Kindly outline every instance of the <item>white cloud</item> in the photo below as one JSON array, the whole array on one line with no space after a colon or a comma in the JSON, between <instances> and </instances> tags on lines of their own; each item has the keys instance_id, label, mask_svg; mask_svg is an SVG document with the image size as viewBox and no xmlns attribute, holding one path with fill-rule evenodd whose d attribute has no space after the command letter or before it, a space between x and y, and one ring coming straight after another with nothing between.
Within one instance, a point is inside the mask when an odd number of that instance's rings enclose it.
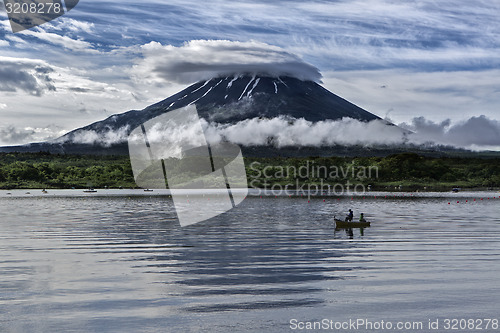
<instances>
[{"instance_id":1,"label":"white cloud","mask_svg":"<svg viewBox=\"0 0 500 333\"><path fill-rule=\"evenodd\" d=\"M483 114L491 118L497 118L500 101L500 95L497 90L500 85L500 70L496 69L489 70L434 72L420 72L407 69L393 69L389 70L367 70L324 72L324 87L373 113L383 117L387 115L396 122L406 122L417 116L423 116L430 120L437 121L448 118L456 121L470 118L471 116Z\"/></svg>"},{"instance_id":2,"label":"white cloud","mask_svg":"<svg viewBox=\"0 0 500 333\"><path fill-rule=\"evenodd\" d=\"M299 2L293 5L291 11L296 15L300 11L303 18L296 26L293 34L297 36L286 48L307 58L318 59L320 66L326 70L334 69L351 70L357 68L432 68L432 70L449 70L498 67L498 52L500 41L497 31L500 25L494 14L500 9L498 2L474 2L445 0L437 2L430 0L396 2L388 0L378 0L357 1ZM297 30L303 24L310 24L306 35Z\"/></svg>"},{"instance_id":3,"label":"white cloud","mask_svg":"<svg viewBox=\"0 0 500 333\"><path fill-rule=\"evenodd\" d=\"M410 124L403 123L399 125L415 132L410 139L416 143L435 143L460 147L471 149L496 149L500 148L500 122L482 115L477 117L472 117L467 120L453 123L448 119L441 122L434 122L421 117L414 118Z\"/></svg>"},{"instance_id":4,"label":"white cloud","mask_svg":"<svg viewBox=\"0 0 500 333\"><path fill-rule=\"evenodd\" d=\"M73 143L86 144L97 144L105 147L109 147L113 144L122 143L127 141L129 129L129 126L124 126L117 130L113 130L109 129L101 132L97 132L92 130L81 130L74 133L70 136L65 137L55 142L62 142L69 141Z\"/></svg>"},{"instance_id":5,"label":"white cloud","mask_svg":"<svg viewBox=\"0 0 500 333\"><path fill-rule=\"evenodd\" d=\"M318 69L311 65L306 63L297 56L290 53L281 48L260 42L255 41L245 42L236 42L225 40L194 40L185 43L179 47L152 42L142 46L143 58L139 60L134 68L133 73L137 80L147 80L151 82L169 82L192 83L204 79L240 73L265 74L275 76L290 76L305 80L320 81L321 75Z\"/></svg>"},{"instance_id":6,"label":"white cloud","mask_svg":"<svg viewBox=\"0 0 500 333\"><path fill-rule=\"evenodd\" d=\"M22 44L26 45L28 44L25 40L17 36L13 35L6 35L5 38L9 40L15 46L24 45Z\"/></svg>"},{"instance_id":7,"label":"white cloud","mask_svg":"<svg viewBox=\"0 0 500 333\"><path fill-rule=\"evenodd\" d=\"M56 66L46 61L26 58L0 57L0 84L1 124L12 124L16 129L35 128L43 128L47 123L47 119L68 131L102 119L112 114L126 111L134 108L141 109L151 103L137 100L131 92L134 88L132 86L120 83L112 84L99 80L96 74L81 68ZM17 143L29 143L32 137L25 135L26 141ZM115 68L108 69L116 73L122 71ZM96 73L102 76L107 71L101 70Z\"/></svg>"},{"instance_id":8,"label":"white cloud","mask_svg":"<svg viewBox=\"0 0 500 333\"><path fill-rule=\"evenodd\" d=\"M53 21L44 25L44 28L48 28L53 29L59 31L67 30L74 33L83 32L88 33L92 33L95 27L95 23L85 21L77 20L70 18L63 17L55 22Z\"/></svg>"},{"instance_id":9,"label":"white cloud","mask_svg":"<svg viewBox=\"0 0 500 333\"><path fill-rule=\"evenodd\" d=\"M390 145L401 144L406 141L406 134L399 127L387 125L384 121L379 120L364 122L348 118L336 121L329 121L312 122L302 119L292 119L283 117L268 119L255 118L242 121L235 124L217 124L203 123L209 141L216 142L225 139L233 143L248 146L268 145L271 141L276 147L295 146L311 146L354 145Z\"/></svg>"},{"instance_id":10,"label":"white cloud","mask_svg":"<svg viewBox=\"0 0 500 333\"><path fill-rule=\"evenodd\" d=\"M11 32L11 27L9 22L8 19L7 15L5 15L5 19L2 20L3 17L2 17L0 13L0 31ZM1 14L4 11L0 11Z\"/></svg>"},{"instance_id":11,"label":"white cloud","mask_svg":"<svg viewBox=\"0 0 500 333\"><path fill-rule=\"evenodd\" d=\"M40 96L47 91L55 90L54 82L51 77L51 73L55 70L44 61L25 59L19 59L0 56L0 91L9 92L16 92L17 90L21 90L36 96Z\"/></svg>"},{"instance_id":12,"label":"white cloud","mask_svg":"<svg viewBox=\"0 0 500 333\"><path fill-rule=\"evenodd\" d=\"M279 148L286 147L328 147L338 145L347 146L358 145L367 147L386 146L400 146L409 145L430 147L445 146L475 150L500 150L500 122L484 116L474 117L462 122L454 122L447 120L437 123L422 117L416 117L409 123L403 123L398 126L390 125L381 120L365 122L349 118L314 122L282 116L269 119L253 118L230 124L211 123L201 118L201 125L208 141L213 144L223 141L228 141L242 146L267 146L272 145ZM159 142L163 144L175 146L182 142L186 145L199 146L198 136L193 134L197 131L197 126L189 127L172 127L171 122L155 126L148 135L150 142ZM82 130L64 138L65 141L88 144L99 144L103 146L126 142L128 138L129 126L124 126L115 131L109 128L101 132Z\"/></svg>"},{"instance_id":13,"label":"white cloud","mask_svg":"<svg viewBox=\"0 0 500 333\"><path fill-rule=\"evenodd\" d=\"M34 127L16 127L13 125L9 125L5 126L0 126L0 144L7 145L12 145L23 144L29 142L39 142L53 139L58 137L64 134L64 131L60 128L54 125L49 125L51 126L32 128Z\"/></svg>"},{"instance_id":14,"label":"white cloud","mask_svg":"<svg viewBox=\"0 0 500 333\"><path fill-rule=\"evenodd\" d=\"M339 145L356 145L369 146L410 144L432 146L451 146L459 148L478 150L500 150L500 122L484 116L470 118L465 121L453 123L450 119L439 123L433 122L422 117L415 117L410 124L403 123L396 127L379 120L364 122L348 118L336 121L330 121L310 122L303 119L292 119L284 117L269 119L252 118L233 124L215 124L204 121L203 126L209 141L216 142L223 140L246 146L256 146L272 144L278 147L293 146L310 146L317 147ZM412 133L401 129L403 128L414 132Z\"/></svg>"},{"instance_id":15,"label":"white cloud","mask_svg":"<svg viewBox=\"0 0 500 333\"><path fill-rule=\"evenodd\" d=\"M79 39L74 39L68 36L64 35L60 35L55 33L48 32L43 28L39 27L34 30L25 30L17 34L22 35L34 37L54 45L62 47L69 50L85 53L90 53L97 54L101 52L97 51L92 44L86 41Z\"/></svg>"},{"instance_id":16,"label":"white cloud","mask_svg":"<svg viewBox=\"0 0 500 333\"><path fill-rule=\"evenodd\" d=\"M97 92L112 92L117 90L106 84L85 77L85 71L71 68L65 68L52 65L47 62L41 60L22 58L4 57L0 56L0 91L9 92L23 91L31 95L40 96L49 91L82 93Z\"/></svg>"}]
</instances>

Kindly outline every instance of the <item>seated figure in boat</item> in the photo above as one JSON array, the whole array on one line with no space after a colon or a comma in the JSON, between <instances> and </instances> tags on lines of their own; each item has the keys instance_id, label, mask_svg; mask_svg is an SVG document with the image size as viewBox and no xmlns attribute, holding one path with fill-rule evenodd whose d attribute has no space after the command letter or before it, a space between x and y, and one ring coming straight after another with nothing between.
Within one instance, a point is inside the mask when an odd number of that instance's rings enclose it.
<instances>
[{"instance_id":1,"label":"seated figure in boat","mask_svg":"<svg viewBox=\"0 0 500 333\"><path fill-rule=\"evenodd\" d=\"M366 219L364 217L364 213L361 213L360 215L359 222L366 222Z\"/></svg>"},{"instance_id":2,"label":"seated figure in boat","mask_svg":"<svg viewBox=\"0 0 500 333\"><path fill-rule=\"evenodd\" d=\"M349 208L349 213L346 218L345 221L348 222L352 222L353 218L354 215L352 210L350 209Z\"/></svg>"}]
</instances>

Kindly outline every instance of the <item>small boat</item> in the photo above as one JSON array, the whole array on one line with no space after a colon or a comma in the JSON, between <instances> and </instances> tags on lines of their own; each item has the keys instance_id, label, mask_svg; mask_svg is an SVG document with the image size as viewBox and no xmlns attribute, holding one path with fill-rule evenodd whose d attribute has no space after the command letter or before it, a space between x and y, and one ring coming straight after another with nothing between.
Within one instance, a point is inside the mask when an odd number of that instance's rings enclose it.
<instances>
[{"instance_id":1,"label":"small boat","mask_svg":"<svg viewBox=\"0 0 500 333\"><path fill-rule=\"evenodd\" d=\"M153 192L153 190L151 189L144 189L144 192Z\"/></svg>"},{"instance_id":2,"label":"small boat","mask_svg":"<svg viewBox=\"0 0 500 333\"><path fill-rule=\"evenodd\" d=\"M89 189L82 191L85 193L95 193L98 191L92 188L89 188Z\"/></svg>"},{"instance_id":3,"label":"small boat","mask_svg":"<svg viewBox=\"0 0 500 333\"><path fill-rule=\"evenodd\" d=\"M336 226L336 228L342 229L351 228L359 228L370 227L371 222L348 222L336 219L335 217L334 219Z\"/></svg>"}]
</instances>

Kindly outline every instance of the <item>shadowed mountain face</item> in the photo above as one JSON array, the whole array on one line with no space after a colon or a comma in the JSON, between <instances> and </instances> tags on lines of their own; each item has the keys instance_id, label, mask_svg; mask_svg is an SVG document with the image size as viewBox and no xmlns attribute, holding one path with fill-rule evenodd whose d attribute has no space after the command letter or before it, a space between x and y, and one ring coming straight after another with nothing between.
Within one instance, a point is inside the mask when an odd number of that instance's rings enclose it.
<instances>
[{"instance_id":1,"label":"shadowed mountain face","mask_svg":"<svg viewBox=\"0 0 500 333\"><path fill-rule=\"evenodd\" d=\"M67 153L102 154L127 154L128 150L125 142L112 144L105 146L94 143L87 143L81 140L82 134L92 132L98 135L106 133L116 133L120 132L122 136L128 135L133 129L147 121L169 111L193 104L197 105L198 115L208 121L227 124L253 118L274 118L280 116L292 117L297 119L301 118L313 122L328 120L337 120L347 117L363 121L370 121L380 118L334 94L312 81L303 81L289 77L276 78L261 76L232 76L195 83L182 91L162 101L139 111L135 110L112 116L106 119L75 130L52 142L37 143L24 146L0 148L0 151L46 151ZM259 155L258 150L254 146L252 155Z\"/></svg>"},{"instance_id":2,"label":"shadowed mountain face","mask_svg":"<svg viewBox=\"0 0 500 333\"><path fill-rule=\"evenodd\" d=\"M102 131L109 128L116 130L128 125L133 129L146 121L166 112L193 104L197 106L199 116L210 122L227 123L232 123L255 117L272 118L282 115L297 118L302 118L314 122L328 119L336 120L348 117L365 121L369 121L380 118L345 100L327 90L316 83L309 81L302 81L289 77L285 78L255 77L243 76L235 77L218 78L199 82L164 100L148 107L141 111L131 111L111 117L107 119L76 130L67 134L71 138L72 134L82 130Z\"/></svg>"},{"instance_id":3,"label":"shadowed mountain face","mask_svg":"<svg viewBox=\"0 0 500 333\"><path fill-rule=\"evenodd\" d=\"M314 82L288 78L252 77L245 76L237 78L231 77L213 79L205 82L200 82L167 99L144 110L145 112L158 114L170 109L182 107L194 103L197 107L200 117L212 122L231 123L254 117L273 118L282 115L309 120L314 122L329 119L335 120L347 117L365 121L379 119L378 117L335 95Z\"/></svg>"}]
</instances>

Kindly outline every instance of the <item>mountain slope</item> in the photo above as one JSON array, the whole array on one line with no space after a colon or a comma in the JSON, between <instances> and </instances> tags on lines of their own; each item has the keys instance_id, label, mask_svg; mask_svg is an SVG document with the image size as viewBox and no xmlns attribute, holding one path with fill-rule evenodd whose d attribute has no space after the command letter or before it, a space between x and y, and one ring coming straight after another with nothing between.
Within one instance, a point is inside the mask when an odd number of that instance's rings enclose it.
<instances>
[{"instance_id":1,"label":"mountain slope","mask_svg":"<svg viewBox=\"0 0 500 333\"><path fill-rule=\"evenodd\" d=\"M328 119L336 120L348 117L364 121L378 119L380 118L334 94L312 81L301 81L297 79L288 77L284 78L256 77L243 76L235 77L216 78L206 81L201 81L162 101L148 107L141 111L131 111L111 117L107 119L68 133L70 135L81 130L87 130L102 131L108 128L116 130L128 125L133 128L165 112L192 104L196 105L200 117L212 122L227 123L232 123L250 118L259 117L272 118L282 115L297 118L303 118L310 121L319 121Z\"/></svg>"},{"instance_id":2,"label":"mountain slope","mask_svg":"<svg viewBox=\"0 0 500 333\"><path fill-rule=\"evenodd\" d=\"M192 104L196 105L200 117L210 122L225 123L234 123L251 118L274 118L280 116L304 119L313 122L328 120L336 120L347 117L363 121L370 121L380 118L336 95L312 81L303 81L290 77L277 78L264 76L242 76L216 78L196 83L174 95L141 111L134 110L112 116L106 119L72 131L62 137L51 142L39 143L16 147L3 147L0 151L44 151L74 153L113 154L126 154L128 151L125 142L117 143L113 141L118 135L105 135L112 133L125 137L136 127L160 114ZM109 137L108 144L103 145L93 141L89 133L95 134L94 137Z\"/></svg>"}]
</instances>

